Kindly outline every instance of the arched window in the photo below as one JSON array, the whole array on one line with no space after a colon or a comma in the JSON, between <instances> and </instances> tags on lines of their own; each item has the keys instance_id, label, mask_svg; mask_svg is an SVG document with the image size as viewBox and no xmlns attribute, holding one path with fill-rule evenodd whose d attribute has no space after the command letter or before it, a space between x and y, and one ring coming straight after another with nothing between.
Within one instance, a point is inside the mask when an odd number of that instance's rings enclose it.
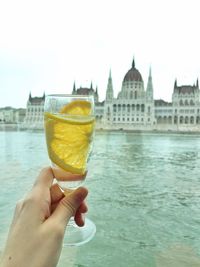
<instances>
[{"instance_id":1,"label":"arched window","mask_svg":"<svg viewBox=\"0 0 200 267\"><path fill-rule=\"evenodd\" d=\"M190 124L193 124L194 122L194 117L192 115L190 118Z\"/></svg>"},{"instance_id":2,"label":"arched window","mask_svg":"<svg viewBox=\"0 0 200 267\"><path fill-rule=\"evenodd\" d=\"M158 116L157 123L162 123L162 117L160 116Z\"/></svg>"},{"instance_id":3,"label":"arched window","mask_svg":"<svg viewBox=\"0 0 200 267\"><path fill-rule=\"evenodd\" d=\"M135 91L135 99L137 99L137 91Z\"/></svg>"},{"instance_id":4,"label":"arched window","mask_svg":"<svg viewBox=\"0 0 200 267\"><path fill-rule=\"evenodd\" d=\"M148 106L148 113L150 113L150 106Z\"/></svg>"},{"instance_id":5,"label":"arched window","mask_svg":"<svg viewBox=\"0 0 200 267\"><path fill-rule=\"evenodd\" d=\"M136 110L135 109L135 104L132 104L132 111Z\"/></svg>"},{"instance_id":6,"label":"arched window","mask_svg":"<svg viewBox=\"0 0 200 267\"><path fill-rule=\"evenodd\" d=\"M185 105L188 105L188 100L185 100Z\"/></svg>"},{"instance_id":7,"label":"arched window","mask_svg":"<svg viewBox=\"0 0 200 267\"><path fill-rule=\"evenodd\" d=\"M137 109L138 112L140 109L140 105L138 103L136 107Z\"/></svg>"},{"instance_id":8,"label":"arched window","mask_svg":"<svg viewBox=\"0 0 200 267\"><path fill-rule=\"evenodd\" d=\"M183 124L184 120L183 121L183 116L180 116L180 124Z\"/></svg>"},{"instance_id":9,"label":"arched window","mask_svg":"<svg viewBox=\"0 0 200 267\"><path fill-rule=\"evenodd\" d=\"M193 107L194 103L192 99L190 101L190 105L192 105Z\"/></svg>"},{"instance_id":10,"label":"arched window","mask_svg":"<svg viewBox=\"0 0 200 267\"><path fill-rule=\"evenodd\" d=\"M116 112L116 104L114 104L113 107L113 112Z\"/></svg>"},{"instance_id":11,"label":"arched window","mask_svg":"<svg viewBox=\"0 0 200 267\"><path fill-rule=\"evenodd\" d=\"M144 112L145 108L144 104L142 104L141 107L141 111Z\"/></svg>"},{"instance_id":12,"label":"arched window","mask_svg":"<svg viewBox=\"0 0 200 267\"><path fill-rule=\"evenodd\" d=\"M118 104L118 109L119 113L121 110L121 106L122 105Z\"/></svg>"},{"instance_id":13,"label":"arched window","mask_svg":"<svg viewBox=\"0 0 200 267\"><path fill-rule=\"evenodd\" d=\"M127 108L127 112L130 113L130 105L128 103Z\"/></svg>"},{"instance_id":14,"label":"arched window","mask_svg":"<svg viewBox=\"0 0 200 267\"><path fill-rule=\"evenodd\" d=\"M181 99L179 103L181 107L183 104L183 100Z\"/></svg>"},{"instance_id":15,"label":"arched window","mask_svg":"<svg viewBox=\"0 0 200 267\"><path fill-rule=\"evenodd\" d=\"M185 120L185 124L188 124L188 117L186 115Z\"/></svg>"},{"instance_id":16,"label":"arched window","mask_svg":"<svg viewBox=\"0 0 200 267\"><path fill-rule=\"evenodd\" d=\"M133 91L131 91L130 94L130 99L133 99Z\"/></svg>"},{"instance_id":17,"label":"arched window","mask_svg":"<svg viewBox=\"0 0 200 267\"><path fill-rule=\"evenodd\" d=\"M127 110L126 109L126 105L124 103L123 105L123 111Z\"/></svg>"}]
</instances>

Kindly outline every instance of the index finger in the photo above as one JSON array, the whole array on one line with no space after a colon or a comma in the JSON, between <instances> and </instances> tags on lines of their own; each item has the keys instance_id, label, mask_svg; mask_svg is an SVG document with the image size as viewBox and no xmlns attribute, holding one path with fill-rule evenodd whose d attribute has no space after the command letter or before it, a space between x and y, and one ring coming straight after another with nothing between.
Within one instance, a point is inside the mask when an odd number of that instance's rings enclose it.
<instances>
[{"instance_id":1,"label":"index finger","mask_svg":"<svg viewBox=\"0 0 200 267\"><path fill-rule=\"evenodd\" d=\"M44 187L46 188L50 188L52 185L54 177L51 167L45 167L47 168L43 168L37 178L35 184L34 182L34 187L39 187L37 186L44 188Z\"/></svg>"}]
</instances>

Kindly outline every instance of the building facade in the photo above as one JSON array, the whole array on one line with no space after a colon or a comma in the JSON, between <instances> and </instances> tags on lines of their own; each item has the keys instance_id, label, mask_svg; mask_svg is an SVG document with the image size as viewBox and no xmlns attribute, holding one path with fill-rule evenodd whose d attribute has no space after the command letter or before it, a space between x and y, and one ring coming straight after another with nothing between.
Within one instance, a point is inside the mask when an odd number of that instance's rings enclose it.
<instances>
[{"instance_id":1,"label":"building facade","mask_svg":"<svg viewBox=\"0 0 200 267\"><path fill-rule=\"evenodd\" d=\"M21 108L15 109L17 108L7 107L3 107L5 108L0 108L0 124L18 124L23 122L24 121L25 113L25 109Z\"/></svg>"},{"instance_id":2,"label":"building facade","mask_svg":"<svg viewBox=\"0 0 200 267\"><path fill-rule=\"evenodd\" d=\"M104 110L102 121L105 128L122 129L129 129L152 128L152 126L156 124L155 117L155 110L153 94L153 86L151 72L150 68L147 86L146 91L145 89L144 82L142 76L138 70L136 69L134 60L133 59L132 66L125 75L123 80L121 89L116 99L114 96L114 92L111 74L111 71L109 75L106 93L106 97L103 108Z\"/></svg>"},{"instance_id":3,"label":"building facade","mask_svg":"<svg viewBox=\"0 0 200 267\"><path fill-rule=\"evenodd\" d=\"M142 76L138 69L135 66L135 62L133 59L131 68L126 73L123 79L121 89L115 98L111 70L109 74L107 85L105 100L101 102L99 100L98 89L93 88L92 81L90 88L84 87L76 88L75 81L74 83L72 93L74 95L93 95L95 102L95 112L97 129L116 130L144 130L175 131L200 131L200 95L198 78L194 85L187 85L177 86L177 80L175 80L172 98L172 102L167 102L161 99L157 100L154 99L154 91L151 71L150 67L147 85L145 86ZM41 97L32 97L30 93L27 103L26 115L24 122L24 128L31 129L43 129L43 118L45 94Z\"/></svg>"},{"instance_id":4,"label":"building facade","mask_svg":"<svg viewBox=\"0 0 200 267\"><path fill-rule=\"evenodd\" d=\"M34 130L35 129L43 129L44 127L44 108L45 96L45 92L42 97L32 97L30 92L29 97L27 103L26 114L24 120L25 121L21 124L21 128L24 129Z\"/></svg>"}]
</instances>

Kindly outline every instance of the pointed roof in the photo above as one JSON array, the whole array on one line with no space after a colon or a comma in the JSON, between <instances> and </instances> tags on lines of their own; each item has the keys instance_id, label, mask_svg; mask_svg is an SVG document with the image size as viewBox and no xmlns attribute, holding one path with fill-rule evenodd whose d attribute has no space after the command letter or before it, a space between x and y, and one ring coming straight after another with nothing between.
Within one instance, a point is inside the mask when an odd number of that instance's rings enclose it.
<instances>
[{"instance_id":1,"label":"pointed roof","mask_svg":"<svg viewBox=\"0 0 200 267\"><path fill-rule=\"evenodd\" d=\"M152 78L151 71L151 67L150 65L149 72L149 73L147 85L147 91L152 92L153 92L153 87Z\"/></svg>"},{"instance_id":2,"label":"pointed roof","mask_svg":"<svg viewBox=\"0 0 200 267\"><path fill-rule=\"evenodd\" d=\"M111 73L111 69L110 68L109 74L109 78L113 79L112 78Z\"/></svg>"},{"instance_id":3,"label":"pointed roof","mask_svg":"<svg viewBox=\"0 0 200 267\"><path fill-rule=\"evenodd\" d=\"M74 80L73 88L73 92L76 92L76 87L75 82Z\"/></svg>"},{"instance_id":4,"label":"pointed roof","mask_svg":"<svg viewBox=\"0 0 200 267\"><path fill-rule=\"evenodd\" d=\"M177 79L176 77L174 84L174 88L178 87L177 86Z\"/></svg>"},{"instance_id":5,"label":"pointed roof","mask_svg":"<svg viewBox=\"0 0 200 267\"><path fill-rule=\"evenodd\" d=\"M199 84L198 79L197 77L196 86L198 88L199 88Z\"/></svg>"},{"instance_id":6,"label":"pointed roof","mask_svg":"<svg viewBox=\"0 0 200 267\"><path fill-rule=\"evenodd\" d=\"M149 71L149 77L152 77L152 73L151 66L150 64Z\"/></svg>"},{"instance_id":7,"label":"pointed roof","mask_svg":"<svg viewBox=\"0 0 200 267\"><path fill-rule=\"evenodd\" d=\"M31 97L31 92L30 90L29 96L29 100L31 100L32 96Z\"/></svg>"},{"instance_id":8,"label":"pointed roof","mask_svg":"<svg viewBox=\"0 0 200 267\"><path fill-rule=\"evenodd\" d=\"M135 67L135 60L133 56L132 66L133 70Z\"/></svg>"},{"instance_id":9,"label":"pointed roof","mask_svg":"<svg viewBox=\"0 0 200 267\"><path fill-rule=\"evenodd\" d=\"M140 73L135 67L135 61L133 58L132 64L132 68L128 71L124 77L123 82L132 81L136 81L143 82L143 81L142 77Z\"/></svg>"}]
</instances>

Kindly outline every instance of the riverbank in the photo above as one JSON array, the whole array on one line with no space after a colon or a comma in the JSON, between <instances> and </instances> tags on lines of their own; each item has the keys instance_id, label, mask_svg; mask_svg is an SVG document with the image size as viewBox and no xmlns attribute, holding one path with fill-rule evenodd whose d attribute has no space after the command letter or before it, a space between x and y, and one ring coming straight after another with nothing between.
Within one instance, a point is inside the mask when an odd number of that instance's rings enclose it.
<instances>
[{"instance_id":1,"label":"riverbank","mask_svg":"<svg viewBox=\"0 0 200 267\"><path fill-rule=\"evenodd\" d=\"M98 132L125 132L140 133L145 134L143 133L156 134L185 134L200 135L200 125L196 125L192 126L190 125L155 125L153 129L149 126L146 127L142 126L129 125L125 125L117 126L113 125L109 127L102 127L99 125L97 125L96 130ZM38 132L42 132L45 130L41 128L40 129L28 128L22 128L20 124L0 124L0 131L19 131Z\"/></svg>"}]
</instances>

